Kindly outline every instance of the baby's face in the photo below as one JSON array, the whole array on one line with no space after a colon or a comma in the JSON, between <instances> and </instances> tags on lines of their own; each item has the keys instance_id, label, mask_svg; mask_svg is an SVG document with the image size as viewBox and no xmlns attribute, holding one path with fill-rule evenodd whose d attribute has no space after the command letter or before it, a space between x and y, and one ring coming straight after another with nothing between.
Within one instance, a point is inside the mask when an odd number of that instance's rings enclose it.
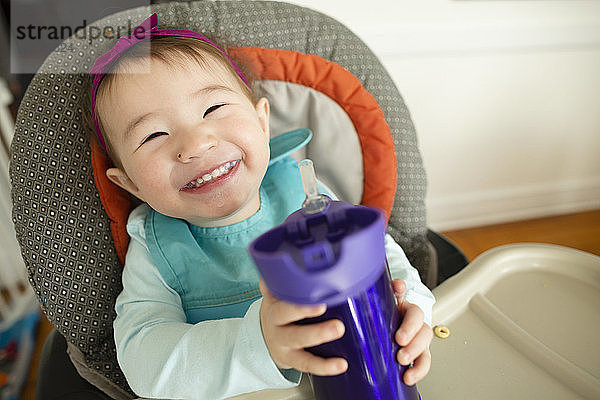
<instances>
[{"instance_id":1,"label":"baby's face","mask_svg":"<svg viewBox=\"0 0 600 400\"><path fill-rule=\"evenodd\" d=\"M267 168L269 159L268 103L265 98L254 104L244 95L237 81L224 67L216 63L207 70L196 63L187 63L187 67L168 66L159 60L149 60L151 73L120 75L107 96L100 101L99 110L106 132L124 169L111 168L106 172L110 179L165 215L184 219L197 226L223 226L242 221L255 213L260 205L259 188Z\"/></svg>"}]
</instances>

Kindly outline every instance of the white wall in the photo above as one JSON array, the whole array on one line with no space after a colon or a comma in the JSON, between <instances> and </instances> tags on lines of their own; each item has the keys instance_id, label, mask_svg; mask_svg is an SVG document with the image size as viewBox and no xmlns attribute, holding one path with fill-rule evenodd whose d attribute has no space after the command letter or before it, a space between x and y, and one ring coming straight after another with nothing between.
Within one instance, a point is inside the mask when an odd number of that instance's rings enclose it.
<instances>
[{"instance_id":1,"label":"white wall","mask_svg":"<svg viewBox=\"0 0 600 400\"><path fill-rule=\"evenodd\" d=\"M295 0L294 3L322 11L345 23L371 47L388 69L399 88L411 112L420 140L420 145L429 179L427 203L429 225L436 229L443 230L596 208L600 208L600 1L524 0L519 1L445 0L380 0L358 1L336 0Z\"/></svg>"}]
</instances>

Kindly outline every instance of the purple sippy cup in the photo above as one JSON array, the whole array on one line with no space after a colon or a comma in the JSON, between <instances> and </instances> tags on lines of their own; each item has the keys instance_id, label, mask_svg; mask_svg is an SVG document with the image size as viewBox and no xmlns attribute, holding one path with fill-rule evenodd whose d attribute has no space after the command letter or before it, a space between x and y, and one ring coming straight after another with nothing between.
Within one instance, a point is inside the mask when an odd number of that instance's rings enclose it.
<instances>
[{"instance_id":1,"label":"purple sippy cup","mask_svg":"<svg viewBox=\"0 0 600 400\"><path fill-rule=\"evenodd\" d=\"M306 349L312 353L322 357L338 356L347 359L348 369L345 373L335 376L310 375L312 386L317 400L416 400L420 399L416 387L403 384L402 376L406 368L397 363L396 356L399 347L393 338L401 322L387 267L384 244L386 221L385 214L378 209L332 200L318 192L312 161L304 160L299 164L306 197L301 209L293 213L280 225L263 234L251 243L249 250L267 287L278 299L299 304L327 304L327 311L322 316L303 320L298 323L310 323L333 319L340 319L345 324L345 334L340 339Z\"/></svg>"}]
</instances>

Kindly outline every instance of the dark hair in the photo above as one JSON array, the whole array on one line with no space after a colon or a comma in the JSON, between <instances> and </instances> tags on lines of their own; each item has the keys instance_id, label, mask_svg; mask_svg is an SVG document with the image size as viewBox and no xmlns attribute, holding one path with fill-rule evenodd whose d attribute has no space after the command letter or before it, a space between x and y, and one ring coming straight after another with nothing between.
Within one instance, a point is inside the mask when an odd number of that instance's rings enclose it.
<instances>
[{"instance_id":1,"label":"dark hair","mask_svg":"<svg viewBox=\"0 0 600 400\"><path fill-rule=\"evenodd\" d=\"M227 58L216 48L207 43L193 38L164 36L166 37L153 37L149 40L143 41L136 44L123 53L112 67L110 72L105 75L97 91L97 99L105 95L115 83L117 79L119 68L129 61L149 57L163 62L168 65L179 65L184 66L184 61L193 61L202 66L208 67L216 61L224 67L234 76L242 91L252 103L257 103L253 88L254 78L252 72L242 63L235 61L248 81L248 85L243 81ZM91 140L98 141L91 113L91 94L92 80L90 77L88 96L83 118L90 131ZM122 167L104 127L101 117L96 110L99 126L103 134L108 155L117 167ZM96 100L96 106L100 103Z\"/></svg>"}]
</instances>

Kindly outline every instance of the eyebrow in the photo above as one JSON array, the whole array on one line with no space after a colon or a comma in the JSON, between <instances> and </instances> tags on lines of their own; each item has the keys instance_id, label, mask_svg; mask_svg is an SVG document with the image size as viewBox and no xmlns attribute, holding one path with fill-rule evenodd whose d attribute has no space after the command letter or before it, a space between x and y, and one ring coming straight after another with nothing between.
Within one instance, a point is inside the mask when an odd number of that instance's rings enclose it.
<instances>
[{"instance_id":1,"label":"eyebrow","mask_svg":"<svg viewBox=\"0 0 600 400\"><path fill-rule=\"evenodd\" d=\"M192 93L190 97L206 96L206 95L211 93L221 91L236 92L228 86L215 84L200 88L200 89ZM132 131L138 126L157 113L153 111L141 115L137 117L130 121L125 130L124 136L127 140L131 135Z\"/></svg>"},{"instance_id":2,"label":"eyebrow","mask_svg":"<svg viewBox=\"0 0 600 400\"><path fill-rule=\"evenodd\" d=\"M204 87L203 87L196 91L190 97L194 97L206 95L214 92L223 91L236 93L233 89L229 87L224 85L214 84L215 85L211 85Z\"/></svg>"},{"instance_id":3,"label":"eyebrow","mask_svg":"<svg viewBox=\"0 0 600 400\"><path fill-rule=\"evenodd\" d=\"M146 120L156 114L156 112L148 112L132 120L127 126L125 130L124 137L126 141L131 135L131 134L136 127L141 124Z\"/></svg>"}]
</instances>

